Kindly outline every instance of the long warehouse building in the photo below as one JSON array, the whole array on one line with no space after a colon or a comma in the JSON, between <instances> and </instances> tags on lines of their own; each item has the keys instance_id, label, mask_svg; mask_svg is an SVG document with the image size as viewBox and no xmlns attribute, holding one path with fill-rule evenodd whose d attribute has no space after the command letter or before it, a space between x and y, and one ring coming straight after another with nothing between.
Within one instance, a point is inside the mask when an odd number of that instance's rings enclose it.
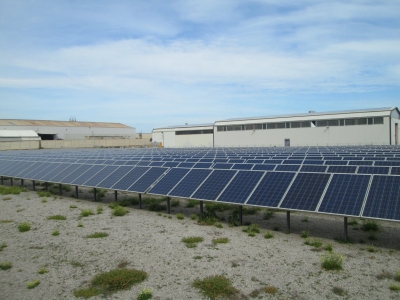
<instances>
[{"instance_id":1,"label":"long warehouse building","mask_svg":"<svg viewBox=\"0 0 400 300\"><path fill-rule=\"evenodd\" d=\"M230 119L217 121L212 124L175 126L158 128L153 129L152 136L153 142L162 143L163 147L168 148L207 147L249 147L316 146L378 145L399 145L398 128L400 113L398 107L385 107L387 108L365 109L329 112L318 112L310 111L309 113L274 116Z\"/></svg>"}]
</instances>

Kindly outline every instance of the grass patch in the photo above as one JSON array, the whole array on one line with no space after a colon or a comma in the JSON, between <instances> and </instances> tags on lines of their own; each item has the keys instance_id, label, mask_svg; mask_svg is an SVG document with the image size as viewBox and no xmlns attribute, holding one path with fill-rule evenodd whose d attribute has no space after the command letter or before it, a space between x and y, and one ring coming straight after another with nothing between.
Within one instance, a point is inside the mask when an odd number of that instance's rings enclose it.
<instances>
[{"instance_id":1,"label":"grass patch","mask_svg":"<svg viewBox=\"0 0 400 300\"><path fill-rule=\"evenodd\" d=\"M181 213L179 213L176 215L177 219L182 220L184 219L184 215Z\"/></svg>"},{"instance_id":2,"label":"grass patch","mask_svg":"<svg viewBox=\"0 0 400 300\"><path fill-rule=\"evenodd\" d=\"M27 222L22 222L24 223L20 223L18 226L18 230L21 232L26 232L30 230L30 228L31 228L29 223Z\"/></svg>"},{"instance_id":3,"label":"grass patch","mask_svg":"<svg viewBox=\"0 0 400 300\"><path fill-rule=\"evenodd\" d=\"M135 284L142 282L147 278L147 272L133 269L121 268L123 269L116 269L96 275L91 282L91 286L85 289L74 290L73 294L77 297L89 298L101 294L108 294L116 292L122 290L126 290L130 288Z\"/></svg>"},{"instance_id":4,"label":"grass patch","mask_svg":"<svg viewBox=\"0 0 400 300\"><path fill-rule=\"evenodd\" d=\"M198 215L194 214L191 214L190 216L191 220L198 220Z\"/></svg>"},{"instance_id":5,"label":"grass patch","mask_svg":"<svg viewBox=\"0 0 400 300\"><path fill-rule=\"evenodd\" d=\"M203 242L204 238L200 237L192 236L190 237L182 238L181 242L185 243L185 244L187 248L193 248L197 247L197 244L201 242Z\"/></svg>"},{"instance_id":6,"label":"grass patch","mask_svg":"<svg viewBox=\"0 0 400 300\"><path fill-rule=\"evenodd\" d=\"M81 263L76 261L71 261L70 264L71 266L76 267L83 267L85 266Z\"/></svg>"},{"instance_id":7,"label":"grass patch","mask_svg":"<svg viewBox=\"0 0 400 300\"><path fill-rule=\"evenodd\" d=\"M175 199L171 201L171 205L172 207L176 207L180 206L180 201L177 199Z\"/></svg>"},{"instance_id":8,"label":"grass patch","mask_svg":"<svg viewBox=\"0 0 400 300\"><path fill-rule=\"evenodd\" d=\"M38 274L44 274L50 272L45 268L41 268L38 270Z\"/></svg>"},{"instance_id":9,"label":"grass patch","mask_svg":"<svg viewBox=\"0 0 400 300\"><path fill-rule=\"evenodd\" d=\"M80 221L77 226L78 227L83 227L83 225Z\"/></svg>"},{"instance_id":10,"label":"grass patch","mask_svg":"<svg viewBox=\"0 0 400 300\"><path fill-rule=\"evenodd\" d=\"M304 243L304 244L318 248L322 246L323 244L320 240L316 239L307 239Z\"/></svg>"},{"instance_id":11,"label":"grass patch","mask_svg":"<svg viewBox=\"0 0 400 300\"><path fill-rule=\"evenodd\" d=\"M271 219L274 215L275 211L270 209L266 209L266 210L263 215L263 219L266 220L267 220Z\"/></svg>"},{"instance_id":12,"label":"grass patch","mask_svg":"<svg viewBox=\"0 0 400 300\"><path fill-rule=\"evenodd\" d=\"M147 300L152 298L152 291L150 289L144 288L140 291L142 292L138 295L137 300Z\"/></svg>"},{"instance_id":13,"label":"grass patch","mask_svg":"<svg viewBox=\"0 0 400 300\"><path fill-rule=\"evenodd\" d=\"M28 289L32 289L36 287L40 284L40 280L35 280L27 283L27 287Z\"/></svg>"},{"instance_id":14,"label":"grass patch","mask_svg":"<svg viewBox=\"0 0 400 300\"><path fill-rule=\"evenodd\" d=\"M129 210L127 208L119 206L115 207L112 211L112 215L115 216L123 216L129 212Z\"/></svg>"},{"instance_id":15,"label":"grass patch","mask_svg":"<svg viewBox=\"0 0 400 300\"><path fill-rule=\"evenodd\" d=\"M41 201L42 203L46 203L47 202L47 198L43 198Z\"/></svg>"},{"instance_id":16,"label":"grass patch","mask_svg":"<svg viewBox=\"0 0 400 300\"><path fill-rule=\"evenodd\" d=\"M48 191L37 191L38 196L41 197L51 197L51 193Z\"/></svg>"},{"instance_id":17,"label":"grass patch","mask_svg":"<svg viewBox=\"0 0 400 300\"><path fill-rule=\"evenodd\" d=\"M398 272L396 272L394 279L399 282L400 282L400 271Z\"/></svg>"},{"instance_id":18,"label":"grass patch","mask_svg":"<svg viewBox=\"0 0 400 300\"><path fill-rule=\"evenodd\" d=\"M308 217L305 217L300 221L304 222L308 222Z\"/></svg>"},{"instance_id":19,"label":"grass patch","mask_svg":"<svg viewBox=\"0 0 400 300\"><path fill-rule=\"evenodd\" d=\"M213 239L212 242L214 245L222 243L223 244L225 244L229 242L229 239L227 238L215 238L217 239Z\"/></svg>"},{"instance_id":20,"label":"grass patch","mask_svg":"<svg viewBox=\"0 0 400 300\"><path fill-rule=\"evenodd\" d=\"M199 289L204 296L212 300L222 298L232 298L240 292L235 288L233 287L231 281L223 275L216 275L214 276L210 276L203 279L197 279L192 283L193 287Z\"/></svg>"},{"instance_id":21,"label":"grass patch","mask_svg":"<svg viewBox=\"0 0 400 300\"><path fill-rule=\"evenodd\" d=\"M274 237L272 233L268 231L267 231L264 236L265 239L270 239Z\"/></svg>"},{"instance_id":22,"label":"grass patch","mask_svg":"<svg viewBox=\"0 0 400 300\"><path fill-rule=\"evenodd\" d=\"M260 233L259 226L260 225L255 224L251 224L246 228L241 231L248 233L248 235L253 237L254 236L258 233Z\"/></svg>"},{"instance_id":23,"label":"grass patch","mask_svg":"<svg viewBox=\"0 0 400 300\"><path fill-rule=\"evenodd\" d=\"M0 189L0 195L7 195L11 194L16 195L20 194L22 192L26 192L27 190L26 188L15 186L2 186L1 184Z\"/></svg>"},{"instance_id":24,"label":"grass patch","mask_svg":"<svg viewBox=\"0 0 400 300\"><path fill-rule=\"evenodd\" d=\"M216 225L215 223L215 227L219 228L223 228L223 225L221 223L217 223Z\"/></svg>"},{"instance_id":25,"label":"grass patch","mask_svg":"<svg viewBox=\"0 0 400 300\"><path fill-rule=\"evenodd\" d=\"M10 200L13 198L11 197L4 197L6 198L1 199L5 201Z\"/></svg>"},{"instance_id":26,"label":"grass patch","mask_svg":"<svg viewBox=\"0 0 400 300\"><path fill-rule=\"evenodd\" d=\"M377 231L379 230L379 226L377 222L373 220L367 220L369 221L364 221L361 227L362 230L365 231L369 231L367 232L373 231Z\"/></svg>"},{"instance_id":27,"label":"grass patch","mask_svg":"<svg viewBox=\"0 0 400 300\"><path fill-rule=\"evenodd\" d=\"M325 246L325 250L329 252L332 252L333 251L333 247L332 244L328 244Z\"/></svg>"},{"instance_id":28,"label":"grass patch","mask_svg":"<svg viewBox=\"0 0 400 300\"><path fill-rule=\"evenodd\" d=\"M396 291L400 291L400 286L396 284L391 284L389 288L391 289L389 290Z\"/></svg>"},{"instance_id":29,"label":"grass patch","mask_svg":"<svg viewBox=\"0 0 400 300\"><path fill-rule=\"evenodd\" d=\"M96 195L97 199L99 199L104 198L107 192L108 191L104 189L100 189L96 188ZM89 193L94 193L94 188L93 188L89 190Z\"/></svg>"},{"instance_id":30,"label":"grass patch","mask_svg":"<svg viewBox=\"0 0 400 300\"><path fill-rule=\"evenodd\" d=\"M304 238L308 238L309 236L309 232L307 231L302 231L301 233L301 237Z\"/></svg>"},{"instance_id":31,"label":"grass patch","mask_svg":"<svg viewBox=\"0 0 400 300\"><path fill-rule=\"evenodd\" d=\"M344 256L338 253L330 252L326 252L325 254L321 255L321 265L323 269L328 270L342 270L342 267Z\"/></svg>"},{"instance_id":32,"label":"grass patch","mask_svg":"<svg viewBox=\"0 0 400 300\"><path fill-rule=\"evenodd\" d=\"M367 247L367 251L372 253L376 252L375 247L372 245L371 245Z\"/></svg>"},{"instance_id":33,"label":"grass patch","mask_svg":"<svg viewBox=\"0 0 400 300\"><path fill-rule=\"evenodd\" d=\"M0 220L0 224L11 223L14 221L12 220Z\"/></svg>"},{"instance_id":34,"label":"grass patch","mask_svg":"<svg viewBox=\"0 0 400 300\"><path fill-rule=\"evenodd\" d=\"M90 209L84 209L86 210L81 210L81 216L83 217L87 217L91 215L94 215L94 212Z\"/></svg>"},{"instance_id":35,"label":"grass patch","mask_svg":"<svg viewBox=\"0 0 400 300\"><path fill-rule=\"evenodd\" d=\"M103 210L103 207L100 205L98 205L97 208L97 214L102 214Z\"/></svg>"},{"instance_id":36,"label":"grass patch","mask_svg":"<svg viewBox=\"0 0 400 300\"><path fill-rule=\"evenodd\" d=\"M380 280L383 279L392 279L395 277L390 272L383 270L382 273L381 273L377 275L376 274L376 278Z\"/></svg>"},{"instance_id":37,"label":"grass patch","mask_svg":"<svg viewBox=\"0 0 400 300\"><path fill-rule=\"evenodd\" d=\"M190 208L197 207L195 206L199 205L200 201L196 200L187 200L187 202L186 207Z\"/></svg>"},{"instance_id":38,"label":"grass patch","mask_svg":"<svg viewBox=\"0 0 400 300\"><path fill-rule=\"evenodd\" d=\"M129 197L125 196L119 203L120 206L126 207L136 205L140 204L139 203L139 199L136 197Z\"/></svg>"},{"instance_id":39,"label":"grass patch","mask_svg":"<svg viewBox=\"0 0 400 300\"><path fill-rule=\"evenodd\" d=\"M58 236L60 234L58 230L53 230L52 233L53 236Z\"/></svg>"},{"instance_id":40,"label":"grass patch","mask_svg":"<svg viewBox=\"0 0 400 300\"><path fill-rule=\"evenodd\" d=\"M91 234L85 237L88 238L99 238L108 237L109 235L108 233L104 232L96 232L92 234Z\"/></svg>"},{"instance_id":41,"label":"grass patch","mask_svg":"<svg viewBox=\"0 0 400 300\"><path fill-rule=\"evenodd\" d=\"M75 205L70 205L69 208L73 208L71 209L76 208L78 207Z\"/></svg>"},{"instance_id":42,"label":"grass patch","mask_svg":"<svg viewBox=\"0 0 400 300\"><path fill-rule=\"evenodd\" d=\"M242 207L242 214L245 215L253 215L257 214L257 212L261 211L261 208L257 207ZM234 212L239 214L240 210L239 206L237 206L233 209L233 213Z\"/></svg>"},{"instance_id":43,"label":"grass patch","mask_svg":"<svg viewBox=\"0 0 400 300\"><path fill-rule=\"evenodd\" d=\"M11 269L12 265L12 263L10 262L0 262L0 269L2 270L6 270Z\"/></svg>"},{"instance_id":44,"label":"grass patch","mask_svg":"<svg viewBox=\"0 0 400 300\"><path fill-rule=\"evenodd\" d=\"M61 215L55 215L47 217L48 220L66 220L67 218L65 216Z\"/></svg>"},{"instance_id":45,"label":"grass patch","mask_svg":"<svg viewBox=\"0 0 400 300\"><path fill-rule=\"evenodd\" d=\"M8 246L7 243L4 242L0 244L0 252L4 250L3 249L7 247Z\"/></svg>"}]
</instances>

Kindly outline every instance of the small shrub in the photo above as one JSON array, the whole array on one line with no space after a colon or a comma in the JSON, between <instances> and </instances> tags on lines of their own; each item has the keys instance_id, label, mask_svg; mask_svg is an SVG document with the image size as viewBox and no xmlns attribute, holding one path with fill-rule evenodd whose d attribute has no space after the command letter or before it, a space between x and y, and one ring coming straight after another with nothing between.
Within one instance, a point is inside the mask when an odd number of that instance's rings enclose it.
<instances>
[{"instance_id":1,"label":"small shrub","mask_svg":"<svg viewBox=\"0 0 400 300\"><path fill-rule=\"evenodd\" d=\"M276 287L272 286L266 286L268 287L264 287L263 290L265 292L269 294L275 294L279 291L278 290Z\"/></svg>"},{"instance_id":2,"label":"small shrub","mask_svg":"<svg viewBox=\"0 0 400 300\"><path fill-rule=\"evenodd\" d=\"M367 220L369 221L364 221L361 227L362 230L365 231L369 231L367 232L374 231L378 231L379 229L378 223L376 221L372 220Z\"/></svg>"},{"instance_id":3,"label":"small shrub","mask_svg":"<svg viewBox=\"0 0 400 300\"><path fill-rule=\"evenodd\" d=\"M269 239L273 238L274 237L272 233L268 231L267 231L264 236L264 238Z\"/></svg>"},{"instance_id":4,"label":"small shrub","mask_svg":"<svg viewBox=\"0 0 400 300\"><path fill-rule=\"evenodd\" d=\"M254 236L258 233L260 233L259 226L260 225L255 224L251 224L246 228L241 231L248 233L249 236Z\"/></svg>"},{"instance_id":5,"label":"small shrub","mask_svg":"<svg viewBox=\"0 0 400 300\"><path fill-rule=\"evenodd\" d=\"M198 218L199 217L195 214L191 214L190 216L191 220L197 220Z\"/></svg>"},{"instance_id":6,"label":"small shrub","mask_svg":"<svg viewBox=\"0 0 400 300\"><path fill-rule=\"evenodd\" d=\"M51 193L48 191L37 191L38 196L41 197L51 197Z\"/></svg>"},{"instance_id":7,"label":"small shrub","mask_svg":"<svg viewBox=\"0 0 400 300\"><path fill-rule=\"evenodd\" d=\"M391 284L390 286L390 290L395 291L400 291L400 286L395 284Z\"/></svg>"},{"instance_id":8,"label":"small shrub","mask_svg":"<svg viewBox=\"0 0 400 300\"><path fill-rule=\"evenodd\" d=\"M148 300L152 298L152 291L150 289L144 288L140 291L142 292L138 295L137 300Z\"/></svg>"},{"instance_id":9,"label":"small shrub","mask_svg":"<svg viewBox=\"0 0 400 300\"><path fill-rule=\"evenodd\" d=\"M91 234L85 237L88 238L101 238L109 236L109 234L105 232L96 232L92 234Z\"/></svg>"},{"instance_id":10,"label":"small shrub","mask_svg":"<svg viewBox=\"0 0 400 300\"><path fill-rule=\"evenodd\" d=\"M99 295L101 292L100 290L94 287L88 287L90 288L82 289L78 289L73 291L74 296L78 298L81 297L85 299Z\"/></svg>"},{"instance_id":11,"label":"small shrub","mask_svg":"<svg viewBox=\"0 0 400 300\"><path fill-rule=\"evenodd\" d=\"M212 242L214 245L221 243L225 243L224 244L229 242L229 239L227 238L215 238L217 239L213 239Z\"/></svg>"},{"instance_id":12,"label":"small shrub","mask_svg":"<svg viewBox=\"0 0 400 300\"><path fill-rule=\"evenodd\" d=\"M94 277L91 283L93 287L95 287L102 291L106 293L111 293L116 291L129 289L133 285L139 283L147 279L147 272L138 270L122 268L123 269L115 269L108 272L102 273Z\"/></svg>"},{"instance_id":13,"label":"small shrub","mask_svg":"<svg viewBox=\"0 0 400 300\"><path fill-rule=\"evenodd\" d=\"M0 244L0 252L4 250L3 249L7 247L8 246L7 243L4 242Z\"/></svg>"},{"instance_id":14,"label":"small shrub","mask_svg":"<svg viewBox=\"0 0 400 300\"><path fill-rule=\"evenodd\" d=\"M223 225L221 223L217 223L216 225L215 223L215 227L219 228L223 228Z\"/></svg>"},{"instance_id":15,"label":"small shrub","mask_svg":"<svg viewBox=\"0 0 400 300\"><path fill-rule=\"evenodd\" d=\"M1 185L0 188L0 195L10 195L8 194L16 195L20 194L22 192L26 192L27 190L27 189L23 187L13 186L5 186ZM4 179L2 180L6 180L8 179Z\"/></svg>"},{"instance_id":16,"label":"small shrub","mask_svg":"<svg viewBox=\"0 0 400 300\"><path fill-rule=\"evenodd\" d=\"M190 237L182 238L182 242L187 243L196 243L203 242L204 240L204 238L200 237L192 236Z\"/></svg>"},{"instance_id":17,"label":"small shrub","mask_svg":"<svg viewBox=\"0 0 400 300\"><path fill-rule=\"evenodd\" d=\"M129 212L129 210L127 208L119 206L115 207L112 211L112 215L117 216L123 216Z\"/></svg>"},{"instance_id":18,"label":"small shrub","mask_svg":"<svg viewBox=\"0 0 400 300\"><path fill-rule=\"evenodd\" d=\"M80 221L77 226L78 227L83 227L83 225Z\"/></svg>"},{"instance_id":19,"label":"small shrub","mask_svg":"<svg viewBox=\"0 0 400 300\"><path fill-rule=\"evenodd\" d=\"M10 262L0 262L0 269L3 270L7 270L11 268L12 267L12 263Z\"/></svg>"},{"instance_id":20,"label":"small shrub","mask_svg":"<svg viewBox=\"0 0 400 300\"><path fill-rule=\"evenodd\" d=\"M231 281L223 275L216 275L214 276L210 276L203 279L197 279L193 282L193 286L201 291L204 296L213 300L221 298L230 298L238 294L240 292L235 288L233 287Z\"/></svg>"},{"instance_id":21,"label":"small shrub","mask_svg":"<svg viewBox=\"0 0 400 300\"><path fill-rule=\"evenodd\" d=\"M175 199L171 201L171 205L172 207L176 207L180 206L180 201L177 199Z\"/></svg>"},{"instance_id":22,"label":"small shrub","mask_svg":"<svg viewBox=\"0 0 400 300\"><path fill-rule=\"evenodd\" d=\"M367 251L372 253L375 252L376 252L375 247L372 245L371 245L367 247Z\"/></svg>"},{"instance_id":23,"label":"small shrub","mask_svg":"<svg viewBox=\"0 0 400 300\"><path fill-rule=\"evenodd\" d=\"M71 209L76 208L78 207L75 205L70 205L69 208L73 208Z\"/></svg>"},{"instance_id":24,"label":"small shrub","mask_svg":"<svg viewBox=\"0 0 400 300\"><path fill-rule=\"evenodd\" d=\"M271 219L274 215L274 211L269 209L266 209L266 210L263 215L263 219L266 220L267 220Z\"/></svg>"},{"instance_id":25,"label":"small shrub","mask_svg":"<svg viewBox=\"0 0 400 300\"><path fill-rule=\"evenodd\" d=\"M65 216L61 215L55 215L47 217L48 220L66 220L67 218Z\"/></svg>"},{"instance_id":26,"label":"small shrub","mask_svg":"<svg viewBox=\"0 0 400 300\"><path fill-rule=\"evenodd\" d=\"M398 272L396 272L395 276L395 280L400 282L400 271Z\"/></svg>"},{"instance_id":27,"label":"small shrub","mask_svg":"<svg viewBox=\"0 0 400 300\"><path fill-rule=\"evenodd\" d=\"M193 257L193 258L197 260L202 258L202 256L197 256Z\"/></svg>"},{"instance_id":28,"label":"small shrub","mask_svg":"<svg viewBox=\"0 0 400 300\"><path fill-rule=\"evenodd\" d=\"M320 240L316 239L307 239L304 244L312 246L317 248L321 247L323 243Z\"/></svg>"},{"instance_id":29,"label":"small shrub","mask_svg":"<svg viewBox=\"0 0 400 300\"><path fill-rule=\"evenodd\" d=\"M176 215L177 219L181 220L184 219L184 215L181 213L179 213Z\"/></svg>"},{"instance_id":30,"label":"small shrub","mask_svg":"<svg viewBox=\"0 0 400 300\"><path fill-rule=\"evenodd\" d=\"M167 208L166 204L155 203L151 203L148 207L148 210L151 211L163 211L167 209Z\"/></svg>"},{"instance_id":31,"label":"small shrub","mask_svg":"<svg viewBox=\"0 0 400 300\"><path fill-rule=\"evenodd\" d=\"M31 282L29 282L27 283L27 287L28 289L32 289L36 287L40 284L40 280L35 280Z\"/></svg>"},{"instance_id":32,"label":"small shrub","mask_svg":"<svg viewBox=\"0 0 400 300\"><path fill-rule=\"evenodd\" d=\"M53 236L58 236L59 235L59 231L57 230L53 230L52 233Z\"/></svg>"},{"instance_id":33,"label":"small shrub","mask_svg":"<svg viewBox=\"0 0 400 300\"><path fill-rule=\"evenodd\" d=\"M192 207L197 207L195 206L199 205L200 201L196 200L187 200L186 208L187 207L191 208Z\"/></svg>"},{"instance_id":34,"label":"small shrub","mask_svg":"<svg viewBox=\"0 0 400 300\"><path fill-rule=\"evenodd\" d=\"M332 244L328 244L325 246L325 250L329 252L332 252L333 251L333 247Z\"/></svg>"},{"instance_id":35,"label":"small shrub","mask_svg":"<svg viewBox=\"0 0 400 300\"><path fill-rule=\"evenodd\" d=\"M24 223L20 223L18 226L18 230L21 232L26 232L30 230L30 228L31 228L29 223L27 222L22 222Z\"/></svg>"},{"instance_id":36,"label":"small shrub","mask_svg":"<svg viewBox=\"0 0 400 300\"><path fill-rule=\"evenodd\" d=\"M340 287L333 287L332 290L333 293L339 296L345 296L346 293L345 290Z\"/></svg>"},{"instance_id":37,"label":"small shrub","mask_svg":"<svg viewBox=\"0 0 400 300\"><path fill-rule=\"evenodd\" d=\"M308 238L309 236L309 232L307 231L302 231L301 233L301 237L304 238Z\"/></svg>"},{"instance_id":38,"label":"small shrub","mask_svg":"<svg viewBox=\"0 0 400 300\"><path fill-rule=\"evenodd\" d=\"M41 202L43 203L47 203L47 198L42 198Z\"/></svg>"},{"instance_id":39,"label":"small shrub","mask_svg":"<svg viewBox=\"0 0 400 300\"><path fill-rule=\"evenodd\" d=\"M38 270L38 274L44 274L50 272L45 268L41 268Z\"/></svg>"},{"instance_id":40,"label":"small shrub","mask_svg":"<svg viewBox=\"0 0 400 300\"><path fill-rule=\"evenodd\" d=\"M103 207L100 205L98 205L97 208L97 214L102 214L103 210Z\"/></svg>"},{"instance_id":41,"label":"small shrub","mask_svg":"<svg viewBox=\"0 0 400 300\"><path fill-rule=\"evenodd\" d=\"M340 254L332 252L327 252L321 256L322 269L323 268L327 270L342 270L342 267L344 256Z\"/></svg>"},{"instance_id":42,"label":"small shrub","mask_svg":"<svg viewBox=\"0 0 400 300\"><path fill-rule=\"evenodd\" d=\"M83 209L85 210L81 210L81 216L83 217L87 217L91 215L94 215L94 212L90 209Z\"/></svg>"},{"instance_id":43,"label":"small shrub","mask_svg":"<svg viewBox=\"0 0 400 300\"><path fill-rule=\"evenodd\" d=\"M125 196L119 203L120 206L126 207L136 205L140 204L139 203L139 199L136 197L129 197Z\"/></svg>"}]
</instances>

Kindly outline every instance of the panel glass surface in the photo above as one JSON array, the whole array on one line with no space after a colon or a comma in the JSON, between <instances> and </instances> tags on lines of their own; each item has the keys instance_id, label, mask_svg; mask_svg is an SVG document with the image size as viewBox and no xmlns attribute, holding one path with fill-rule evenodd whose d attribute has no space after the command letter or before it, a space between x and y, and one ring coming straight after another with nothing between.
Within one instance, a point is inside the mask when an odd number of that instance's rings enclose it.
<instances>
[{"instance_id":1,"label":"panel glass surface","mask_svg":"<svg viewBox=\"0 0 400 300\"><path fill-rule=\"evenodd\" d=\"M230 168L234 165L233 164L225 163L217 163L211 168L216 169L232 169Z\"/></svg>"},{"instance_id":2,"label":"panel glass surface","mask_svg":"<svg viewBox=\"0 0 400 300\"><path fill-rule=\"evenodd\" d=\"M20 176L26 179L28 179L37 180L38 176L45 174L51 170L50 168L49 170L47 169L51 167L52 164L50 163L41 163L43 164L39 166L32 171L25 175L26 176Z\"/></svg>"},{"instance_id":3,"label":"panel glass surface","mask_svg":"<svg viewBox=\"0 0 400 300\"><path fill-rule=\"evenodd\" d=\"M167 162L162 166L167 167L175 167L179 165L179 162Z\"/></svg>"},{"instance_id":4,"label":"panel glass surface","mask_svg":"<svg viewBox=\"0 0 400 300\"><path fill-rule=\"evenodd\" d=\"M361 175L339 174L333 174L332 178L326 193L318 211L335 214L339 214L353 216L359 216L367 190L370 178L370 175Z\"/></svg>"},{"instance_id":5,"label":"panel glass surface","mask_svg":"<svg viewBox=\"0 0 400 300\"><path fill-rule=\"evenodd\" d=\"M190 171L185 177L168 195L169 196L183 197L186 198L191 196L191 195L211 172L213 170L209 169L191 169Z\"/></svg>"},{"instance_id":6,"label":"panel glass surface","mask_svg":"<svg viewBox=\"0 0 400 300\"><path fill-rule=\"evenodd\" d=\"M61 180L70 174L74 171L79 167L82 165L80 164L74 164L70 165L65 169L47 181L52 182L59 183Z\"/></svg>"},{"instance_id":7,"label":"panel glass surface","mask_svg":"<svg viewBox=\"0 0 400 300\"><path fill-rule=\"evenodd\" d=\"M277 207L282 198L290 184L296 173L290 172L267 172L249 199L246 204L262 206L273 207Z\"/></svg>"},{"instance_id":8,"label":"panel glass surface","mask_svg":"<svg viewBox=\"0 0 400 300\"><path fill-rule=\"evenodd\" d=\"M172 189L190 170L191 169L183 168L172 168L155 186L150 189L149 194L168 195L168 194Z\"/></svg>"},{"instance_id":9,"label":"panel glass surface","mask_svg":"<svg viewBox=\"0 0 400 300\"><path fill-rule=\"evenodd\" d=\"M37 180L39 180L47 182L55 176L67 168L67 167L71 165L67 163L61 163L55 168L51 171L46 174L39 179Z\"/></svg>"},{"instance_id":10,"label":"panel glass surface","mask_svg":"<svg viewBox=\"0 0 400 300\"><path fill-rule=\"evenodd\" d=\"M212 174L207 178L197 191L193 194L191 198L200 199L211 200L215 200L236 173L238 171L228 170L214 170Z\"/></svg>"},{"instance_id":11,"label":"panel glass surface","mask_svg":"<svg viewBox=\"0 0 400 300\"><path fill-rule=\"evenodd\" d=\"M117 169L121 167L117 166L112 166L108 165L103 168L103 169L93 176L88 180L81 185L92 187L96 187L97 184L103 180L113 172Z\"/></svg>"},{"instance_id":12,"label":"panel glass surface","mask_svg":"<svg viewBox=\"0 0 400 300\"><path fill-rule=\"evenodd\" d=\"M182 162L177 166L180 168L192 168L195 164L196 163L190 162Z\"/></svg>"},{"instance_id":13,"label":"panel glass surface","mask_svg":"<svg viewBox=\"0 0 400 300\"><path fill-rule=\"evenodd\" d=\"M96 187L108 189L110 189L115 183L123 178L129 172L133 170L134 166L128 166L124 165L126 166L121 166L117 169L111 173L110 173L104 177L103 178L100 182L96 184ZM104 169L101 171L103 174Z\"/></svg>"},{"instance_id":14,"label":"panel glass surface","mask_svg":"<svg viewBox=\"0 0 400 300\"><path fill-rule=\"evenodd\" d=\"M396 176L374 175L373 179L362 216L367 217L384 219L393 220L400 220L400 176Z\"/></svg>"},{"instance_id":15,"label":"panel glass surface","mask_svg":"<svg viewBox=\"0 0 400 300\"><path fill-rule=\"evenodd\" d=\"M17 177L20 173L24 173L24 171L28 169L28 168L34 164L33 162L25 162L25 161L15 166L8 171L7 170L8 176L13 177Z\"/></svg>"},{"instance_id":16,"label":"panel glass surface","mask_svg":"<svg viewBox=\"0 0 400 300\"><path fill-rule=\"evenodd\" d=\"M26 163L26 161L15 161L7 167L3 172L3 175L13 177L11 174L12 174L16 171L13 170L20 168L20 167L25 165Z\"/></svg>"},{"instance_id":17,"label":"panel glass surface","mask_svg":"<svg viewBox=\"0 0 400 300\"><path fill-rule=\"evenodd\" d=\"M389 172L389 167L373 167L359 166L358 170L357 171L358 174L388 174Z\"/></svg>"},{"instance_id":18,"label":"panel glass surface","mask_svg":"<svg viewBox=\"0 0 400 300\"><path fill-rule=\"evenodd\" d=\"M211 167L213 163L212 163L198 162L200 163L196 163L193 167L194 168L209 168Z\"/></svg>"},{"instance_id":19,"label":"panel glass surface","mask_svg":"<svg viewBox=\"0 0 400 300\"><path fill-rule=\"evenodd\" d=\"M357 166L329 166L328 171L326 172L331 173L355 173Z\"/></svg>"},{"instance_id":20,"label":"panel glass surface","mask_svg":"<svg viewBox=\"0 0 400 300\"><path fill-rule=\"evenodd\" d=\"M72 181L70 184L75 185L81 185L94 176L104 168L107 166L105 165L93 165L93 166L81 175Z\"/></svg>"},{"instance_id":21,"label":"panel glass surface","mask_svg":"<svg viewBox=\"0 0 400 300\"><path fill-rule=\"evenodd\" d=\"M83 164L85 165L80 165L76 170L72 172L67 176L61 180L59 181L62 183L69 184L90 169L94 165L89 165Z\"/></svg>"},{"instance_id":22,"label":"panel glass surface","mask_svg":"<svg viewBox=\"0 0 400 300\"><path fill-rule=\"evenodd\" d=\"M294 171L294 172L298 171L301 166L302 165L277 165L275 169L275 171Z\"/></svg>"},{"instance_id":23,"label":"panel glass surface","mask_svg":"<svg viewBox=\"0 0 400 300\"><path fill-rule=\"evenodd\" d=\"M315 211L319 201L325 188L331 174L315 173L298 173L298 175L294 181L280 207L283 208L298 210Z\"/></svg>"},{"instance_id":24,"label":"panel glass surface","mask_svg":"<svg viewBox=\"0 0 400 300\"><path fill-rule=\"evenodd\" d=\"M232 181L231 181L227 187L218 198L217 200L220 201L234 203L239 203L243 204L247 199L250 194L261 178L264 174L264 172L246 171L239 171Z\"/></svg>"},{"instance_id":25,"label":"panel glass surface","mask_svg":"<svg viewBox=\"0 0 400 300\"><path fill-rule=\"evenodd\" d=\"M262 171L273 171L271 170L275 169L276 165L269 165L263 164L265 165L254 165L253 170Z\"/></svg>"},{"instance_id":26,"label":"panel glass surface","mask_svg":"<svg viewBox=\"0 0 400 300\"><path fill-rule=\"evenodd\" d=\"M112 186L111 189L116 190L120 190L125 191L144 174L151 168L149 167L136 167L129 172Z\"/></svg>"},{"instance_id":27,"label":"panel glass surface","mask_svg":"<svg viewBox=\"0 0 400 300\"><path fill-rule=\"evenodd\" d=\"M323 166L309 165L303 165L300 170L300 172L311 172L322 173L326 172L327 166Z\"/></svg>"},{"instance_id":28,"label":"panel glass surface","mask_svg":"<svg viewBox=\"0 0 400 300\"><path fill-rule=\"evenodd\" d=\"M150 187L155 182L168 170L167 168L157 167L153 167L147 172L131 186L126 190L133 192L142 193L143 193L147 191Z\"/></svg>"},{"instance_id":29,"label":"panel glass surface","mask_svg":"<svg viewBox=\"0 0 400 300\"><path fill-rule=\"evenodd\" d=\"M237 163L239 164L234 164L234 167L233 165L232 169L239 170L251 170L253 168L254 164L244 163Z\"/></svg>"}]
</instances>

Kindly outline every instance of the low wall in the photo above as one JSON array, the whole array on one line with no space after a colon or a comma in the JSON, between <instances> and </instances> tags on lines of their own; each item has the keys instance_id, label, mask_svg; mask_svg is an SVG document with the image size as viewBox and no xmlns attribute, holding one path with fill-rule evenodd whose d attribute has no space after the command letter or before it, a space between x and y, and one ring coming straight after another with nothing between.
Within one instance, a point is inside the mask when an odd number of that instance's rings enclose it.
<instances>
[{"instance_id":1,"label":"low wall","mask_svg":"<svg viewBox=\"0 0 400 300\"><path fill-rule=\"evenodd\" d=\"M122 147L153 147L153 144L146 140L140 139L101 139L97 140L55 140L33 141L6 142L0 142L0 151L11 150L25 150L40 149L73 148L81 148Z\"/></svg>"}]
</instances>

